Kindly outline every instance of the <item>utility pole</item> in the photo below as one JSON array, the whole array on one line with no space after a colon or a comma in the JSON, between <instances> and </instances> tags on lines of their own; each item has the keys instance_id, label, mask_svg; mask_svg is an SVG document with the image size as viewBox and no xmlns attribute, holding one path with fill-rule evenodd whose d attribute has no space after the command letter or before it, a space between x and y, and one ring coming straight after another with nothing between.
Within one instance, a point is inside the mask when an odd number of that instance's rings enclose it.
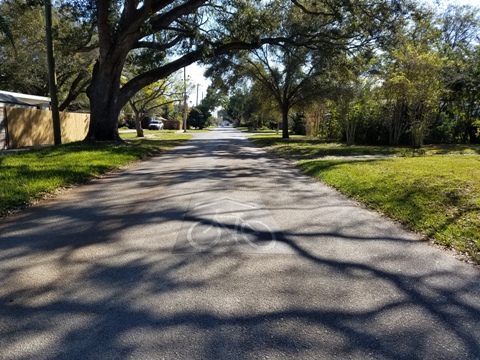
<instances>
[{"instance_id":1,"label":"utility pole","mask_svg":"<svg viewBox=\"0 0 480 360\"><path fill-rule=\"evenodd\" d=\"M184 66L184 118L183 116L184 124L184 133L187 132L187 101L186 82L186 69Z\"/></svg>"},{"instance_id":2,"label":"utility pole","mask_svg":"<svg viewBox=\"0 0 480 360\"><path fill-rule=\"evenodd\" d=\"M199 90L199 85L197 82L196 91L197 89L196 100L196 107L198 107Z\"/></svg>"},{"instance_id":3,"label":"utility pole","mask_svg":"<svg viewBox=\"0 0 480 360\"><path fill-rule=\"evenodd\" d=\"M53 51L52 30L52 9L51 0L45 0L46 33L47 58L48 62L49 88L50 95L54 137L54 144L59 146L62 142L61 135L61 129L59 113L58 107L57 86L55 70L55 64Z\"/></svg>"}]
</instances>

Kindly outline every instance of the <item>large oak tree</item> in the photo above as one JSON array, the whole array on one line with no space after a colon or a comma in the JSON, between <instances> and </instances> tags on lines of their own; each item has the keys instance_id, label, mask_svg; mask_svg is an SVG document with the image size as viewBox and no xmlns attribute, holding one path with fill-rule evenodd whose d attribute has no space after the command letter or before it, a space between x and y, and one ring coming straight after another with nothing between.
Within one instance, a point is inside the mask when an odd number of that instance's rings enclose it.
<instances>
[{"instance_id":1,"label":"large oak tree","mask_svg":"<svg viewBox=\"0 0 480 360\"><path fill-rule=\"evenodd\" d=\"M85 19L94 19L98 33L99 56L93 70L92 81L87 93L91 104L91 121L87 138L98 140L118 140L117 119L120 111L130 98L144 87L171 74L189 64L218 54L227 53L235 49L249 49L270 41L278 41L268 37L268 26L260 26L268 23L268 9L263 5L245 1L209 1L201 0L167 1L149 0L145 1L129 0L119 1L100 0L96 1L76 1L76 6L82 5L85 13L81 16ZM122 86L120 81L127 57L131 52L149 54L153 60L151 68L131 79Z\"/></svg>"},{"instance_id":2,"label":"large oak tree","mask_svg":"<svg viewBox=\"0 0 480 360\"><path fill-rule=\"evenodd\" d=\"M91 21L98 34L99 56L93 70L91 84L87 91L91 104L91 121L87 138L99 140L118 140L117 120L120 110L134 94L144 87L196 61L203 61L241 49L254 49L266 44L283 44L293 42L283 35L284 17L293 6L318 21L297 23L297 31L304 33L303 39L313 45L325 42L343 42L345 37L356 39L370 36L388 23L392 13L399 13L398 0L385 0L373 3L368 0L345 1L335 0L320 2L297 0L252 1L244 0L143 0L72 0L63 2L63 6L71 6L79 11L79 20ZM131 79L122 86L120 81L127 56L130 52L149 53L152 57L152 68Z\"/></svg>"}]
</instances>

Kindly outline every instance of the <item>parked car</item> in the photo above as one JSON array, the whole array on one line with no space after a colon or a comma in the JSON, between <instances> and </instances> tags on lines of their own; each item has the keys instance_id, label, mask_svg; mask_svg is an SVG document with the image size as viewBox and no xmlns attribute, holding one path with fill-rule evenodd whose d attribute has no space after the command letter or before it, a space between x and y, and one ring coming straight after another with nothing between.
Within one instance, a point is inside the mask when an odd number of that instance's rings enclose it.
<instances>
[{"instance_id":1,"label":"parked car","mask_svg":"<svg viewBox=\"0 0 480 360\"><path fill-rule=\"evenodd\" d=\"M150 130L162 130L164 127L164 125L162 121L160 120L151 120L151 121L148 128Z\"/></svg>"}]
</instances>

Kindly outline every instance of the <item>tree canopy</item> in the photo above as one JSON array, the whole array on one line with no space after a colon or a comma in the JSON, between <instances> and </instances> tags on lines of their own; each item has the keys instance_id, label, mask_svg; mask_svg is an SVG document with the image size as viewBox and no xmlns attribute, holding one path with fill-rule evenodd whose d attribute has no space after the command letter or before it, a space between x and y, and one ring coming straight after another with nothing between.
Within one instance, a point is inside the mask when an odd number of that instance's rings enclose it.
<instances>
[{"instance_id":1,"label":"tree canopy","mask_svg":"<svg viewBox=\"0 0 480 360\"><path fill-rule=\"evenodd\" d=\"M66 107L74 108L82 105L77 101L85 90L89 101L91 120L87 138L99 140L119 140L117 122L121 109L137 94L193 62L201 62L210 67L210 75L223 79L225 86L247 76L255 93L255 109L243 108L243 114L253 119L261 112L260 107L275 101L286 123L289 111L302 111L314 108L333 119L341 113L350 118L362 118L360 109L368 103L368 115L378 119L398 117L401 135L412 134L420 118L425 119L426 127L451 127L450 139L461 139L461 129L475 121L478 110L478 43L478 14L469 7L448 7L441 14L412 4L409 0L346 0L315 2L304 0L272 0L255 2L246 0L145 0L54 0L54 32L60 96ZM31 5L42 2L35 0L5 0L0 3L2 10L0 21L0 83L12 90L23 91L41 95L46 93L46 87L41 17ZM359 98L368 98L367 91L377 100L376 106ZM408 85L411 95L401 97L399 89ZM131 72L132 65L139 71Z\"/></svg>"},{"instance_id":2,"label":"tree canopy","mask_svg":"<svg viewBox=\"0 0 480 360\"><path fill-rule=\"evenodd\" d=\"M115 128L116 118L120 110L134 94L144 87L175 72L185 66L197 61L209 62L213 58L240 50L256 49L265 44L282 45L302 41L302 45L317 46L326 42L339 43L348 39L355 46L360 47L365 39L380 35L382 29L401 11L398 1L383 0L374 4L367 0L321 2L276 0L256 2L236 0L220 1L192 0L158 1L69 0L62 3L62 8L77 12L77 17L83 25L77 27L77 39L83 39L83 46L99 45L99 56L93 70L91 84L88 90L91 106L91 119L89 137L102 140L114 139L119 137ZM122 85L120 80L127 56L132 53L139 57L146 56L151 60L151 67ZM300 19L308 17L311 21L297 21L295 32L302 34L302 40L286 36L282 30L293 9Z\"/></svg>"},{"instance_id":3,"label":"tree canopy","mask_svg":"<svg viewBox=\"0 0 480 360\"><path fill-rule=\"evenodd\" d=\"M416 6L407 16L403 16L382 31L364 37L360 47L358 38L347 37L335 42L325 40L323 46L292 46L291 42L278 47L263 47L259 50L238 52L215 58L208 73L222 79L231 89L235 83L240 89L246 84L244 79L250 79L244 94L231 92L232 113L259 86L263 86L263 93L256 98L248 100L250 106L257 106L249 111L249 115L254 113L262 107L253 100L268 102L265 93L277 99L278 108L283 113L284 135L288 124L298 129L308 129L309 134L324 134L331 138L340 130L345 141L350 144L355 141L396 144L409 142L415 146L420 146L425 140L454 142L468 140L467 130L480 121L478 89L479 73L478 56L480 49L478 44L480 32L479 12L468 6L450 6L438 9L426 6ZM302 79L306 79L305 96L299 96L302 91L295 93L297 104L291 105L292 113L287 120L287 107L290 91L302 84ZM293 31L297 44L302 41L302 33ZM293 54L299 54L297 67L291 60ZM301 20L301 26L306 26L308 19Z\"/></svg>"},{"instance_id":4,"label":"tree canopy","mask_svg":"<svg viewBox=\"0 0 480 360\"><path fill-rule=\"evenodd\" d=\"M5 1L0 4L0 8L4 22L8 26L10 37L6 39L0 38L0 87L5 90L43 96L48 96L48 74L45 35L45 19L44 8L38 4L27 1L15 0L17 1ZM82 97L90 81L93 64L97 56L97 52L95 48L76 47L73 34L77 31L76 21L73 14L66 11L61 11L57 8L53 13L53 25L55 37L54 45L57 68L58 95L60 102L60 110L71 109L89 109L87 97ZM14 40L14 46L9 46L10 40Z\"/></svg>"}]
</instances>

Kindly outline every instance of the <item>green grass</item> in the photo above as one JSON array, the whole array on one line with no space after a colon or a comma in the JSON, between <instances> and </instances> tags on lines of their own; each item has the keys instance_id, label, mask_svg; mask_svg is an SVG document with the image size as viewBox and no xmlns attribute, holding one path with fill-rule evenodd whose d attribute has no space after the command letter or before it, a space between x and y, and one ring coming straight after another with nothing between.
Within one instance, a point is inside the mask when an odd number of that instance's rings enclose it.
<instances>
[{"instance_id":1,"label":"green grass","mask_svg":"<svg viewBox=\"0 0 480 360\"><path fill-rule=\"evenodd\" d=\"M277 133L278 132L274 129L262 128L255 129L247 127L236 127L235 129L242 131L242 132L257 133L274 134L278 136ZM281 135L281 130L279 132Z\"/></svg>"},{"instance_id":2,"label":"green grass","mask_svg":"<svg viewBox=\"0 0 480 360\"><path fill-rule=\"evenodd\" d=\"M147 129L143 130L144 136L144 138L159 139L165 139L171 136L179 135L183 135L180 133L176 133L179 131L177 130L145 130ZM142 138L137 138L136 130L131 132L125 133L120 133L121 138L126 140L139 139L144 139Z\"/></svg>"},{"instance_id":3,"label":"green grass","mask_svg":"<svg viewBox=\"0 0 480 360\"><path fill-rule=\"evenodd\" d=\"M181 130L143 130L144 138L153 139L165 139L170 136L183 135L186 133L181 132ZM125 133L120 134L121 138L127 140L132 140L143 139L141 138L137 138L137 135L135 131L131 132ZM204 129L188 129L186 134L190 133L194 133L207 132L211 129L206 128Z\"/></svg>"},{"instance_id":4,"label":"green grass","mask_svg":"<svg viewBox=\"0 0 480 360\"><path fill-rule=\"evenodd\" d=\"M123 144L117 143L85 143L81 142L46 148L18 152L0 156L0 217L5 216L14 209L28 205L61 187L81 183L112 170L137 160L145 158L159 152L164 151L190 138L192 135L165 133L160 137L152 139L145 139L131 140Z\"/></svg>"},{"instance_id":5,"label":"green grass","mask_svg":"<svg viewBox=\"0 0 480 360\"><path fill-rule=\"evenodd\" d=\"M406 148L347 146L340 144L329 144L305 138L286 140L266 138L262 136L254 142L283 157L298 159L304 158L297 163L301 169L352 197L402 223L414 231L421 232L436 243L449 247L466 254L478 264L480 263L480 145L442 145L428 146L416 151ZM384 154L396 154L394 158L358 160L351 156L360 155L381 155ZM309 159L328 155L339 156L334 159Z\"/></svg>"},{"instance_id":6,"label":"green grass","mask_svg":"<svg viewBox=\"0 0 480 360\"><path fill-rule=\"evenodd\" d=\"M472 145L432 145L424 147L421 149L413 149L409 147L366 146L350 146L340 143L325 142L324 140L302 136L292 136L288 139L282 139L280 135L266 135L262 134L249 137L253 142L278 156L289 158L301 159L310 158L310 159L328 156L349 156L372 155L386 155L409 156L414 156L430 154L480 154L480 147Z\"/></svg>"}]
</instances>

